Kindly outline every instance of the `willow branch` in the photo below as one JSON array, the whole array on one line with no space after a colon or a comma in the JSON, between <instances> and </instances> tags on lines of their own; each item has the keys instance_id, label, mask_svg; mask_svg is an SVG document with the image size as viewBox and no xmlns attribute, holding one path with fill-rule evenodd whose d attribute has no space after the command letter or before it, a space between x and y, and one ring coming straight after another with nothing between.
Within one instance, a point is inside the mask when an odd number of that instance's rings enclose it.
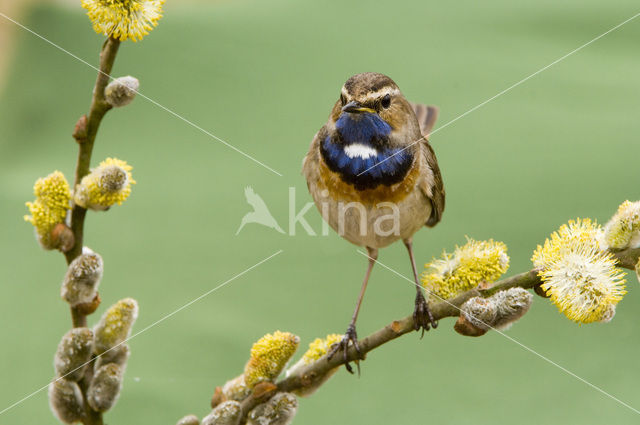
<instances>
[{"instance_id":1,"label":"willow branch","mask_svg":"<svg viewBox=\"0 0 640 425\"><path fill-rule=\"evenodd\" d=\"M110 79L110 75L120 43L118 39L108 38L101 49L99 69L94 88L89 113L80 118L73 135L79 146L74 183L74 188L79 184L83 177L89 173L93 147L99 126L104 116L111 107L105 100L104 91ZM81 254L83 245L83 232L86 209L74 204L72 209L70 226L74 236L75 244L65 255L68 264ZM86 327L86 316L72 307L71 314L74 327Z\"/></svg>"},{"instance_id":2,"label":"willow branch","mask_svg":"<svg viewBox=\"0 0 640 425\"><path fill-rule=\"evenodd\" d=\"M537 269L533 269L499 281L486 288L474 288L454 298L438 302L430 305L430 309L435 319L438 320L449 317L459 317L461 306L469 299L475 297L488 297L500 291L516 287L531 289L540 284L541 280ZM343 356L335 356L330 359L325 358L303 367L293 374L279 381L271 392L271 396L279 391L288 392L307 387L319 377L323 376L333 369L338 367L345 363ZM366 354L376 348L401 336L414 331L414 321L412 315L399 320L395 320L383 328L358 341L359 347L362 355L358 356L353 346L349 347L347 354L347 361L350 362L365 358ZM634 269L640 255L640 248L617 251L611 251L618 261L618 266L629 269ZM258 404L265 401L263 394L258 397L251 396L242 401L242 408L245 415Z\"/></svg>"},{"instance_id":3,"label":"willow branch","mask_svg":"<svg viewBox=\"0 0 640 425\"><path fill-rule=\"evenodd\" d=\"M120 45L120 41L109 37L101 48L99 70L94 87L89 112L78 120L73 135L79 147L74 180L74 188L79 185L83 177L89 173L93 148L95 140L101 121L111 107L105 100L104 91L110 80L110 74ZM64 254L68 265L82 253L84 223L87 210L77 205L72 206L70 227L74 236L74 246ZM83 420L84 425L103 425L102 413L93 410L86 401L87 390L93 376L93 369L90 365L86 370L85 375L79 384L84 400L84 406L85 414ZM70 308L73 327L87 327L86 315L73 306Z\"/></svg>"}]
</instances>

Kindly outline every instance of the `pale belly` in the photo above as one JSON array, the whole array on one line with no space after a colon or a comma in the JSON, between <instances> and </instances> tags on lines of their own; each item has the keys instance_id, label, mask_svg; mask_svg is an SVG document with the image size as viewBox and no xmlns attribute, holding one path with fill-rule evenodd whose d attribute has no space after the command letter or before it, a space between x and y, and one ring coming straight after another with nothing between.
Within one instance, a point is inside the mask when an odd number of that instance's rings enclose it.
<instances>
[{"instance_id":1,"label":"pale belly","mask_svg":"<svg viewBox=\"0 0 640 425\"><path fill-rule=\"evenodd\" d=\"M327 190L316 186L309 188L316 205L324 219L340 236L357 245L374 248L381 248L401 239L407 239L424 226L431 213L431 204L417 187L401 200L394 203L381 201L375 204L332 199Z\"/></svg>"}]
</instances>

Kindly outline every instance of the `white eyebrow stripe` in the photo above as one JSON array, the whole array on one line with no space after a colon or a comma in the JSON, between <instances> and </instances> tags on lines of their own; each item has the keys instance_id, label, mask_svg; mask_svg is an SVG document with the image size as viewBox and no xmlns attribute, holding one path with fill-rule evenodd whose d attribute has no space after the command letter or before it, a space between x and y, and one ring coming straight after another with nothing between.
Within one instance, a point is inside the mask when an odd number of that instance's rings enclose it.
<instances>
[{"instance_id":1,"label":"white eyebrow stripe","mask_svg":"<svg viewBox=\"0 0 640 425\"><path fill-rule=\"evenodd\" d=\"M349 158L353 158L358 157L363 159L367 159L371 157L374 157L378 155L378 151L372 147L362 144L358 143L354 143L344 147L344 152Z\"/></svg>"},{"instance_id":2,"label":"white eyebrow stripe","mask_svg":"<svg viewBox=\"0 0 640 425\"><path fill-rule=\"evenodd\" d=\"M401 93L398 88L391 88L386 87L374 92L368 93L364 98L358 99L360 103L365 103L377 100L381 98L387 94L393 96L397 95ZM341 89L341 94L346 100L348 102L354 99L344 86Z\"/></svg>"},{"instance_id":3,"label":"white eyebrow stripe","mask_svg":"<svg viewBox=\"0 0 640 425\"><path fill-rule=\"evenodd\" d=\"M369 93L367 95L363 101L367 101L377 99L382 97L388 94L392 96L400 94L400 90L396 88L384 88L375 92Z\"/></svg>"},{"instance_id":4,"label":"white eyebrow stripe","mask_svg":"<svg viewBox=\"0 0 640 425\"><path fill-rule=\"evenodd\" d=\"M386 87L377 91L369 93L362 99L360 99L361 102L365 102L378 99L382 97L387 94L392 96L400 94L400 90L397 88L390 88ZM351 100L352 98L351 94L347 91L344 85L341 89L341 93L347 100Z\"/></svg>"}]
</instances>

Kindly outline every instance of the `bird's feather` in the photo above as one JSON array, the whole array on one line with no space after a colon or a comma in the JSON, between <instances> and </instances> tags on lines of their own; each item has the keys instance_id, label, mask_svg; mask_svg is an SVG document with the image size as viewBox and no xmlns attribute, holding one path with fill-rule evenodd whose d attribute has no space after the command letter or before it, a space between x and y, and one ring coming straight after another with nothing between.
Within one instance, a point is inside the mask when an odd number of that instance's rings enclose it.
<instances>
[{"instance_id":1,"label":"bird's feather","mask_svg":"<svg viewBox=\"0 0 640 425\"><path fill-rule=\"evenodd\" d=\"M429 105L419 104L420 103L409 102L418 120L420 128L421 134L424 136L428 136L431 131L432 130L438 116L439 111L437 107Z\"/></svg>"},{"instance_id":2,"label":"bird's feather","mask_svg":"<svg viewBox=\"0 0 640 425\"><path fill-rule=\"evenodd\" d=\"M428 187L420 186L431 203L431 214L425 225L431 227L435 226L441 219L445 206L445 191L441 174L434 151L426 139L420 143L431 174L431 179L426 179L426 181L430 183Z\"/></svg>"}]
</instances>

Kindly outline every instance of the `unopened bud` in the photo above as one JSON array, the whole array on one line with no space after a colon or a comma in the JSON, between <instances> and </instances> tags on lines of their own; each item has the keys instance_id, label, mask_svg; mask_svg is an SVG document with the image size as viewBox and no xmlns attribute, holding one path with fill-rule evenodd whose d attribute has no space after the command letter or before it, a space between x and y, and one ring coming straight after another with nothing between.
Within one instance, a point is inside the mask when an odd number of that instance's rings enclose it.
<instances>
[{"instance_id":1,"label":"unopened bud","mask_svg":"<svg viewBox=\"0 0 640 425\"><path fill-rule=\"evenodd\" d=\"M225 399L239 401L243 400L250 394L251 390L246 386L244 375L239 375L239 376L230 380L226 382L222 388L222 394Z\"/></svg>"},{"instance_id":2,"label":"unopened bud","mask_svg":"<svg viewBox=\"0 0 640 425\"><path fill-rule=\"evenodd\" d=\"M139 81L135 77L129 76L119 77L108 84L104 93L106 102L114 107L121 107L127 105L133 101L139 88Z\"/></svg>"},{"instance_id":3,"label":"unopened bud","mask_svg":"<svg viewBox=\"0 0 640 425\"><path fill-rule=\"evenodd\" d=\"M277 378L297 349L300 340L298 336L287 332L276 331L272 334L267 334L254 344L251 350L251 356L245 367L244 378L246 384L248 388L252 389L257 383L265 381L271 381Z\"/></svg>"},{"instance_id":4,"label":"unopened bud","mask_svg":"<svg viewBox=\"0 0 640 425\"><path fill-rule=\"evenodd\" d=\"M509 327L527 313L531 305L533 298L532 294L523 288L515 287L507 290L498 292L491 297L496 304L497 310L497 316L495 322L491 325L495 328L503 330Z\"/></svg>"},{"instance_id":5,"label":"unopened bud","mask_svg":"<svg viewBox=\"0 0 640 425\"><path fill-rule=\"evenodd\" d=\"M74 130L72 136L78 143L82 143L86 140L87 136L87 128L88 120L86 115L82 115L78 120L75 125Z\"/></svg>"},{"instance_id":6,"label":"unopened bud","mask_svg":"<svg viewBox=\"0 0 640 425\"><path fill-rule=\"evenodd\" d=\"M485 334L490 329L491 324L495 322L497 315L497 307L489 298L473 297L463 304L461 308L461 314L454 327L457 333L467 336L480 336Z\"/></svg>"},{"instance_id":7,"label":"unopened bud","mask_svg":"<svg viewBox=\"0 0 640 425\"><path fill-rule=\"evenodd\" d=\"M240 421L242 411L240 403L236 401L227 401L220 404L213 409L211 413L202 419L201 425L238 425Z\"/></svg>"},{"instance_id":8,"label":"unopened bud","mask_svg":"<svg viewBox=\"0 0 640 425\"><path fill-rule=\"evenodd\" d=\"M61 340L58 346L54 359L54 366L57 376L62 377L70 381L78 381L82 378L88 362L91 358L93 347L93 332L84 326L83 328L75 328L66 333Z\"/></svg>"},{"instance_id":9,"label":"unopened bud","mask_svg":"<svg viewBox=\"0 0 640 425\"><path fill-rule=\"evenodd\" d=\"M75 237L72 230L65 224L61 223L57 223L54 227L51 232L51 242L54 247L64 253L68 252L75 244Z\"/></svg>"},{"instance_id":10,"label":"unopened bud","mask_svg":"<svg viewBox=\"0 0 640 425\"><path fill-rule=\"evenodd\" d=\"M480 328L474 324L463 314L461 314L454 325L454 330L461 335L465 336L476 337L481 336L487 333L487 329Z\"/></svg>"},{"instance_id":11,"label":"unopened bud","mask_svg":"<svg viewBox=\"0 0 640 425\"><path fill-rule=\"evenodd\" d=\"M50 408L55 416L62 422L66 424L71 424L79 422L83 419L84 413L82 392L76 382L63 379L57 379L50 384L48 395Z\"/></svg>"},{"instance_id":12,"label":"unopened bud","mask_svg":"<svg viewBox=\"0 0 640 425\"><path fill-rule=\"evenodd\" d=\"M289 425L293 420L297 411L298 403L297 398L291 393L280 392L275 395L267 402L259 405L249 412L247 425Z\"/></svg>"},{"instance_id":13,"label":"unopened bud","mask_svg":"<svg viewBox=\"0 0 640 425\"><path fill-rule=\"evenodd\" d=\"M114 363L109 363L97 369L87 391L87 401L91 408L99 412L106 412L116 403L120 393L122 385L123 374L120 366Z\"/></svg>"},{"instance_id":14,"label":"unopened bud","mask_svg":"<svg viewBox=\"0 0 640 425\"><path fill-rule=\"evenodd\" d=\"M490 329L506 329L525 314L529 310L533 297L526 289L516 287L501 291L487 298L475 297L470 299L461 306L461 314L454 327L457 332L466 336L479 336L483 335Z\"/></svg>"},{"instance_id":15,"label":"unopened bud","mask_svg":"<svg viewBox=\"0 0 640 425\"><path fill-rule=\"evenodd\" d=\"M179 420L176 425L199 425L200 423L198 417L194 415L187 415Z\"/></svg>"},{"instance_id":16,"label":"unopened bud","mask_svg":"<svg viewBox=\"0 0 640 425\"><path fill-rule=\"evenodd\" d=\"M210 402L211 408L214 408L221 403L228 400L227 399L223 392L222 387L218 386L215 389Z\"/></svg>"},{"instance_id":17,"label":"unopened bud","mask_svg":"<svg viewBox=\"0 0 640 425\"><path fill-rule=\"evenodd\" d=\"M73 260L69 266L62 285L61 292L61 297L72 306L87 303L92 303L97 295L97 291L103 272L103 261L100 255L85 247L82 254Z\"/></svg>"},{"instance_id":18,"label":"unopened bud","mask_svg":"<svg viewBox=\"0 0 640 425\"><path fill-rule=\"evenodd\" d=\"M87 316L93 314L97 309L100 306L101 300L99 293L96 293L95 297L91 302L85 303L80 303L75 306L76 311L81 314Z\"/></svg>"},{"instance_id":19,"label":"unopened bud","mask_svg":"<svg viewBox=\"0 0 640 425\"><path fill-rule=\"evenodd\" d=\"M138 304L133 298L127 298L119 301L113 305L104 313L99 322L94 329L94 339L95 345L94 352L99 355L121 343L127 339L138 314Z\"/></svg>"}]
</instances>

